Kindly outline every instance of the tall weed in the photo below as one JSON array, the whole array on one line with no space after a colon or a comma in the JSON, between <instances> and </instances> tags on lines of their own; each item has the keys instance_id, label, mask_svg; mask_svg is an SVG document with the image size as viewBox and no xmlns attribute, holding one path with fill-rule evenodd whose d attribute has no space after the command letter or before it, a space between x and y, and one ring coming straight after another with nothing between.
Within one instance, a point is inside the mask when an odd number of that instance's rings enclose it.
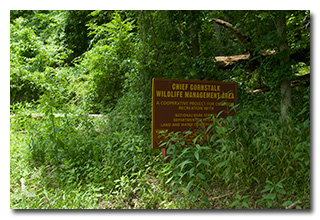
<instances>
[{"instance_id":1,"label":"tall weed","mask_svg":"<svg viewBox=\"0 0 320 220\"><path fill-rule=\"evenodd\" d=\"M214 186L227 189L251 189L261 196L263 202L266 197L263 186L271 183L281 183L281 192L285 192L286 197L295 197L298 189L303 188L307 196L310 189L310 122L308 118L302 124L296 124L294 120L276 120L266 117L270 112L263 113L245 108L240 108L235 116L224 118L213 117L213 124L208 127L206 131L196 138L192 144L188 143L179 133L169 134L163 145L168 147L167 153L170 161L162 171L166 181L171 187L173 193L180 191L179 199L184 199L182 203L187 206L187 202L194 207L204 207L211 205L210 194L214 193ZM281 208L281 204L285 202L284 196L277 195L277 203L266 202L266 204Z\"/></svg>"}]
</instances>

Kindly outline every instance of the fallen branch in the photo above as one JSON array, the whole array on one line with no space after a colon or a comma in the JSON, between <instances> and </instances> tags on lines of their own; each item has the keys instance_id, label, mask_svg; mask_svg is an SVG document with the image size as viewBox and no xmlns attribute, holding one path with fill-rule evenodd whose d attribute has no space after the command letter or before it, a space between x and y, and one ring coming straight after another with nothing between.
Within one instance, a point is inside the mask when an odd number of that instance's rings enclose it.
<instances>
[{"instance_id":1,"label":"fallen branch","mask_svg":"<svg viewBox=\"0 0 320 220\"><path fill-rule=\"evenodd\" d=\"M262 89L249 90L248 92L253 94L260 93L264 94L265 92L270 90L270 88L260 88Z\"/></svg>"},{"instance_id":2,"label":"fallen branch","mask_svg":"<svg viewBox=\"0 0 320 220\"><path fill-rule=\"evenodd\" d=\"M214 58L214 60L219 68L231 68L236 64L242 62L249 62L252 57L250 53L248 51L247 53L239 55L225 56L218 56ZM273 50L262 50L261 53L262 58L272 55L275 55L277 51ZM251 65L255 66L259 65L259 63L254 63Z\"/></svg>"},{"instance_id":3,"label":"fallen branch","mask_svg":"<svg viewBox=\"0 0 320 220\"><path fill-rule=\"evenodd\" d=\"M245 61L249 60L251 56L250 55L249 53L240 55L226 56L219 56L215 57L215 61L218 67L225 67L232 66L241 61Z\"/></svg>"},{"instance_id":4,"label":"fallen branch","mask_svg":"<svg viewBox=\"0 0 320 220\"><path fill-rule=\"evenodd\" d=\"M290 81L290 86L293 87L301 85L304 85L305 87L310 86L310 74L306 74L306 75L295 77L297 78ZM268 87L263 87L265 88L254 89L256 90L251 90L247 91L247 92L255 94L257 93L261 93L264 94L265 92L270 90L270 88Z\"/></svg>"}]
</instances>

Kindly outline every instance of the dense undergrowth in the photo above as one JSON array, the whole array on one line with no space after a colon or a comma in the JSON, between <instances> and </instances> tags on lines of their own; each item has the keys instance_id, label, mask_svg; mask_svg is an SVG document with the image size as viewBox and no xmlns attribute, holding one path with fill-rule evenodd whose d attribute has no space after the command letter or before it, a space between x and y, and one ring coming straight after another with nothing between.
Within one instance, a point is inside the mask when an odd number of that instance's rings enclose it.
<instances>
[{"instance_id":1,"label":"dense undergrowth","mask_svg":"<svg viewBox=\"0 0 320 220\"><path fill-rule=\"evenodd\" d=\"M276 209L284 208L294 204L296 208L310 208L310 121L302 108L301 115L283 122L277 114L272 112L277 106L264 105L254 106L239 105L237 113L234 117L216 118L212 126L208 127L207 132L199 136L192 146L183 148L186 144L181 135L169 134L168 147L169 163L164 163L159 150L151 150L150 128L142 129L138 127L129 129L130 125L125 117L117 117L111 114L106 117L96 118L89 118L85 116L67 115L55 119L51 108L46 109L44 117L36 119L27 117L25 108L15 110L16 115L11 120L11 208L144 208L198 208L221 209L238 208L261 209L269 208Z\"/></svg>"}]
</instances>

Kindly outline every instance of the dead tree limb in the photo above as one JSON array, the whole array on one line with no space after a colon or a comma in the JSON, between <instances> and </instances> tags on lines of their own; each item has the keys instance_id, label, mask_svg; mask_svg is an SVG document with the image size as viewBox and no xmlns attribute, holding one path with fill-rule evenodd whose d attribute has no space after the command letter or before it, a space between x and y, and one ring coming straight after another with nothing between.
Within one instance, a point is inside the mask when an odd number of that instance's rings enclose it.
<instances>
[{"instance_id":1,"label":"dead tree limb","mask_svg":"<svg viewBox=\"0 0 320 220\"><path fill-rule=\"evenodd\" d=\"M220 19L214 18L211 19L217 24L225 27L228 29L234 34L241 44L246 44L250 42L250 39L241 34L241 33L238 29L234 27L228 22L224 21Z\"/></svg>"},{"instance_id":2,"label":"dead tree limb","mask_svg":"<svg viewBox=\"0 0 320 220\"><path fill-rule=\"evenodd\" d=\"M219 56L215 57L215 61L218 67L225 67L232 66L241 61L246 61L250 59L250 54L241 54L243 55L226 56Z\"/></svg>"},{"instance_id":3,"label":"dead tree limb","mask_svg":"<svg viewBox=\"0 0 320 220\"><path fill-rule=\"evenodd\" d=\"M249 48L245 53L240 55L226 56L219 56L215 57L215 61L218 67L223 69L225 68L229 68L238 63L242 61L246 61L250 59L252 56L251 48ZM219 25L224 27L231 31L234 34L241 44L245 45L249 43L251 40L247 37L242 34L239 30L230 23L216 18L212 18L212 21Z\"/></svg>"}]
</instances>

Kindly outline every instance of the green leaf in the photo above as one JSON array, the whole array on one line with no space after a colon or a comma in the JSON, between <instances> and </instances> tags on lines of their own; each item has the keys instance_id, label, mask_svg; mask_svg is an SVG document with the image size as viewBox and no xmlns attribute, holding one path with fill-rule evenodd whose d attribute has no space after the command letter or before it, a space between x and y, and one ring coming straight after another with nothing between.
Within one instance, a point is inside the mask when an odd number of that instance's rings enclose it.
<instances>
[{"instance_id":1,"label":"green leaf","mask_svg":"<svg viewBox=\"0 0 320 220\"><path fill-rule=\"evenodd\" d=\"M266 185L264 190L260 191L263 192L267 192L268 191L272 192L274 188L272 185Z\"/></svg>"},{"instance_id":2,"label":"green leaf","mask_svg":"<svg viewBox=\"0 0 320 220\"><path fill-rule=\"evenodd\" d=\"M194 173L195 168L193 167L189 172L190 177L196 176L192 173Z\"/></svg>"},{"instance_id":3,"label":"green leaf","mask_svg":"<svg viewBox=\"0 0 320 220\"><path fill-rule=\"evenodd\" d=\"M238 205L239 201L238 203L238 200L235 201L229 205L229 207L233 207L237 205Z\"/></svg>"},{"instance_id":4,"label":"green leaf","mask_svg":"<svg viewBox=\"0 0 320 220\"><path fill-rule=\"evenodd\" d=\"M201 197L201 200L206 204L210 205L210 202L207 197Z\"/></svg>"},{"instance_id":5,"label":"green leaf","mask_svg":"<svg viewBox=\"0 0 320 220\"><path fill-rule=\"evenodd\" d=\"M201 159L198 161L202 164L204 164L208 166L211 166L209 162L205 160Z\"/></svg>"},{"instance_id":6,"label":"green leaf","mask_svg":"<svg viewBox=\"0 0 320 220\"><path fill-rule=\"evenodd\" d=\"M272 207L272 201L271 200L267 200L267 207L270 208Z\"/></svg>"},{"instance_id":7,"label":"green leaf","mask_svg":"<svg viewBox=\"0 0 320 220\"><path fill-rule=\"evenodd\" d=\"M193 184L193 180L191 180L188 184L186 188L187 190L191 190L189 189L191 188Z\"/></svg>"},{"instance_id":8,"label":"green leaf","mask_svg":"<svg viewBox=\"0 0 320 220\"><path fill-rule=\"evenodd\" d=\"M176 198L176 202L178 202L182 197L182 195L180 195Z\"/></svg>"},{"instance_id":9,"label":"green leaf","mask_svg":"<svg viewBox=\"0 0 320 220\"><path fill-rule=\"evenodd\" d=\"M201 185L205 188L203 189L208 189L209 188L209 184L204 181L201 181Z\"/></svg>"},{"instance_id":10,"label":"green leaf","mask_svg":"<svg viewBox=\"0 0 320 220\"><path fill-rule=\"evenodd\" d=\"M206 132L208 133L213 126L213 124L212 124L208 126Z\"/></svg>"},{"instance_id":11,"label":"green leaf","mask_svg":"<svg viewBox=\"0 0 320 220\"><path fill-rule=\"evenodd\" d=\"M281 182L280 182L276 184L276 188L281 188L282 190L283 186Z\"/></svg>"},{"instance_id":12,"label":"green leaf","mask_svg":"<svg viewBox=\"0 0 320 220\"><path fill-rule=\"evenodd\" d=\"M192 161L188 160L187 160L183 162L178 166L182 166L181 167L180 171L182 171L185 165L193 163Z\"/></svg>"},{"instance_id":13,"label":"green leaf","mask_svg":"<svg viewBox=\"0 0 320 220\"><path fill-rule=\"evenodd\" d=\"M189 148L185 148L182 152L181 154L183 154L187 153L190 149Z\"/></svg>"},{"instance_id":14,"label":"green leaf","mask_svg":"<svg viewBox=\"0 0 320 220\"><path fill-rule=\"evenodd\" d=\"M302 155L302 153L298 153L300 152L296 153L294 156L294 159L296 159Z\"/></svg>"},{"instance_id":15,"label":"green leaf","mask_svg":"<svg viewBox=\"0 0 320 220\"><path fill-rule=\"evenodd\" d=\"M263 199L264 198L268 200L272 200L275 199L276 195L276 193L270 193L266 195L263 195Z\"/></svg>"},{"instance_id":16,"label":"green leaf","mask_svg":"<svg viewBox=\"0 0 320 220\"><path fill-rule=\"evenodd\" d=\"M199 160L199 151L196 151L194 154L194 155L198 162Z\"/></svg>"},{"instance_id":17,"label":"green leaf","mask_svg":"<svg viewBox=\"0 0 320 220\"><path fill-rule=\"evenodd\" d=\"M187 174L187 172L185 172L181 173L183 172L178 172L178 174L177 174L180 178L181 180L184 176L185 175Z\"/></svg>"},{"instance_id":18,"label":"green leaf","mask_svg":"<svg viewBox=\"0 0 320 220\"><path fill-rule=\"evenodd\" d=\"M222 162L217 165L219 168L220 168L226 165L228 162L227 160L226 160Z\"/></svg>"},{"instance_id":19,"label":"green leaf","mask_svg":"<svg viewBox=\"0 0 320 220\"><path fill-rule=\"evenodd\" d=\"M201 148L202 147L198 144L195 145L195 146L197 150L200 150Z\"/></svg>"},{"instance_id":20,"label":"green leaf","mask_svg":"<svg viewBox=\"0 0 320 220\"><path fill-rule=\"evenodd\" d=\"M216 140L216 135L212 135L210 139L210 142L214 142L212 141Z\"/></svg>"},{"instance_id":21,"label":"green leaf","mask_svg":"<svg viewBox=\"0 0 320 220\"><path fill-rule=\"evenodd\" d=\"M242 203L245 208L249 209L249 206L247 202L244 202Z\"/></svg>"},{"instance_id":22,"label":"green leaf","mask_svg":"<svg viewBox=\"0 0 320 220\"><path fill-rule=\"evenodd\" d=\"M199 190L200 189L196 188L193 194L194 194L194 197L197 198L198 196Z\"/></svg>"},{"instance_id":23,"label":"green leaf","mask_svg":"<svg viewBox=\"0 0 320 220\"><path fill-rule=\"evenodd\" d=\"M270 185L274 185L273 182L272 182L268 180L265 182Z\"/></svg>"},{"instance_id":24,"label":"green leaf","mask_svg":"<svg viewBox=\"0 0 320 220\"><path fill-rule=\"evenodd\" d=\"M291 201L287 201L283 203L282 206L288 206L294 203Z\"/></svg>"},{"instance_id":25,"label":"green leaf","mask_svg":"<svg viewBox=\"0 0 320 220\"><path fill-rule=\"evenodd\" d=\"M199 174L195 175L203 180L205 180L206 179L204 175L201 173L197 173Z\"/></svg>"},{"instance_id":26,"label":"green leaf","mask_svg":"<svg viewBox=\"0 0 320 220\"><path fill-rule=\"evenodd\" d=\"M220 118L219 117L223 112L224 111L220 111L217 115L216 118Z\"/></svg>"},{"instance_id":27,"label":"green leaf","mask_svg":"<svg viewBox=\"0 0 320 220\"><path fill-rule=\"evenodd\" d=\"M280 180L277 184L277 186L281 187L282 189L283 187L283 186L282 182L286 180L284 179Z\"/></svg>"},{"instance_id":28,"label":"green leaf","mask_svg":"<svg viewBox=\"0 0 320 220\"><path fill-rule=\"evenodd\" d=\"M173 178L173 176L169 178L166 182L167 185Z\"/></svg>"},{"instance_id":29,"label":"green leaf","mask_svg":"<svg viewBox=\"0 0 320 220\"><path fill-rule=\"evenodd\" d=\"M195 144L196 143L198 138L202 136L200 135L199 135L193 139L193 143Z\"/></svg>"},{"instance_id":30,"label":"green leaf","mask_svg":"<svg viewBox=\"0 0 320 220\"><path fill-rule=\"evenodd\" d=\"M282 194L286 194L286 191L284 189L280 188L276 190L278 191L276 192L278 192Z\"/></svg>"}]
</instances>

